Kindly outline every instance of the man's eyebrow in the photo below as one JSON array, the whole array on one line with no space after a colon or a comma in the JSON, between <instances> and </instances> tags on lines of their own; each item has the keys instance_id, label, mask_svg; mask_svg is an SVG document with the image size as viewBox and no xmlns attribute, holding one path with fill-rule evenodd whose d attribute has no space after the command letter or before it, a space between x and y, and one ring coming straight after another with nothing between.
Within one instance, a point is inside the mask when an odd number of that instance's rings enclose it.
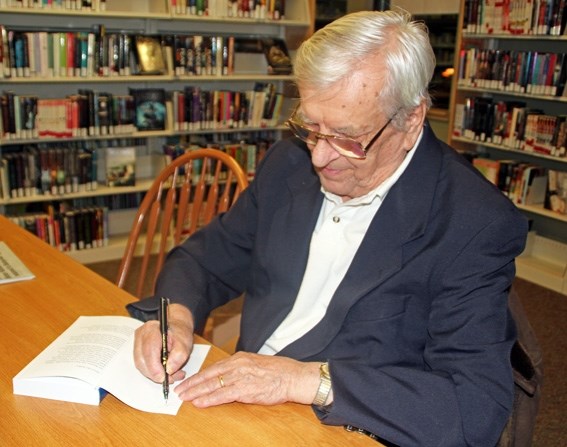
<instances>
[{"instance_id":1,"label":"man's eyebrow","mask_svg":"<svg viewBox=\"0 0 567 447\"><path fill-rule=\"evenodd\" d=\"M341 128L336 128L330 129L332 132L332 134L337 134L341 135L348 136L352 135L354 132L352 128L353 127L339 127ZM320 124L315 122L308 118L299 110L298 113L298 117L307 124L318 126L320 126Z\"/></svg>"},{"instance_id":2,"label":"man's eyebrow","mask_svg":"<svg viewBox=\"0 0 567 447\"><path fill-rule=\"evenodd\" d=\"M340 127L342 128L338 128L332 129L338 133L343 134L349 136L354 134L355 133L352 127Z\"/></svg>"}]
</instances>

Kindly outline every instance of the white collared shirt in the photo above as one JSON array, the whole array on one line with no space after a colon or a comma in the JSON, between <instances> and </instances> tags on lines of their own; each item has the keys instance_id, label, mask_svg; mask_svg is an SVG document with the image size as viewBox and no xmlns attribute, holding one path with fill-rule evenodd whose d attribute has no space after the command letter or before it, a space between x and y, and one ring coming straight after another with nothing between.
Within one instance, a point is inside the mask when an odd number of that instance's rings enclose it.
<instances>
[{"instance_id":1,"label":"white collared shirt","mask_svg":"<svg viewBox=\"0 0 567 447\"><path fill-rule=\"evenodd\" d=\"M340 197L323 189L324 197L323 204L311 239L307 264L299 291L292 310L268 339L258 352L262 354L273 355L311 330L324 316L332 297L347 271L374 216L391 188L406 169L413 156L416 147L421 139L421 134L416 143L393 174L376 188L364 196L343 202Z\"/></svg>"}]
</instances>

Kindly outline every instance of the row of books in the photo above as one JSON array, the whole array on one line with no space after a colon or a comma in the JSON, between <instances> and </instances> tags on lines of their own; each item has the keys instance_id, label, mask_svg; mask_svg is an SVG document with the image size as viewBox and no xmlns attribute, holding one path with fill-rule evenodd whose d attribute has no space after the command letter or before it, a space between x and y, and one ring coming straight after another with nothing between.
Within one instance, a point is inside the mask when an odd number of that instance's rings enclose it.
<instances>
[{"instance_id":1,"label":"row of books","mask_svg":"<svg viewBox=\"0 0 567 447\"><path fill-rule=\"evenodd\" d=\"M490 181L494 184L509 198L516 204L535 205L544 205L546 193L547 181L547 172L545 168L526 163L509 160L499 160L480 157L473 158L473 165Z\"/></svg>"},{"instance_id":2,"label":"row of books","mask_svg":"<svg viewBox=\"0 0 567 447\"><path fill-rule=\"evenodd\" d=\"M167 144L163 146L163 152L166 157L166 163L171 162L179 156L187 152L205 147L220 150L229 154L236 160L243 169L249 180L253 179L255 175L257 165L265 155L272 142L269 140L261 140L257 141L246 141L219 143L197 144ZM198 179L200 171L198 167L194 168L193 173L195 181ZM214 171L213 169L207 169L211 176Z\"/></svg>"},{"instance_id":3,"label":"row of books","mask_svg":"<svg viewBox=\"0 0 567 447\"><path fill-rule=\"evenodd\" d=\"M171 74L176 75L229 75L234 73L234 36L210 36L181 34L161 35L149 35L107 32L104 25L97 25L92 32L78 31L26 31L7 29L4 25L0 25L0 78L21 78L36 77L47 78L104 77Z\"/></svg>"},{"instance_id":4,"label":"row of books","mask_svg":"<svg viewBox=\"0 0 567 447\"><path fill-rule=\"evenodd\" d=\"M455 110L455 122L453 132L453 136L459 136L473 140L501 145L506 148L510 148L562 158L567 157L567 115L552 115L546 114L541 110L527 107L526 103L519 101L498 101L491 98L481 97L468 97L463 104L457 104Z\"/></svg>"},{"instance_id":5,"label":"row of books","mask_svg":"<svg viewBox=\"0 0 567 447\"><path fill-rule=\"evenodd\" d=\"M165 65L172 65L173 69L167 67L172 74L179 76L220 75L230 75L234 73L235 46L235 38L232 36L218 36L184 35L176 34L162 37L162 51L165 51L166 58ZM170 51L172 55L173 62L168 62Z\"/></svg>"},{"instance_id":6,"label":"row of books","mask_svg":"<svg viewBox=\"0 0 567 447\"><path fill-rule=\"evenodd\" d=\"M55 143L15 147L13 151L3 153L0 159L0 198L5 200L10 199L43 195L58 197L73 193L80 193L96 190L103 179L107 186L133 186L135 182L136 149L144 143L136 139L103 141Z\"/></svg>"},{"instance_id":7,"label":"row of books","mask_svg":"<svg viewBox=\"0 0 567 447\"><path fill-rule=\"evenodd\" d=\"M76 11L106 11L106 0L0 0L0 7L13 8L57 10L58 9Z\"/></svg>"},{"instance_id":8,"label":"row of books","mask_svg":"<svg viewBox=\"0 0 567 447\"><path fill-rule=\"evenodd\" d=\"M0 137L9 140L40 138L62 138L130 134L138 130L143 130L143 124L136 121L137 103L136 91L132 91L126 95L115 95L105 92L97 92L91 89L79 89L77 93L69 95L64 98L41 98L32 94L18 95L11 91L4 91L0 97L0 109L1 113L0 128ZM143 98L146 92L142 92L138 97Z\"/></svg>"},{"instance_id":9,"label":"row of books","mask_svg":"<svg viewBox=\"0 0 567 447\"><path fill-rule=\"evenodd\" d=\"M91 207L105 208L111 211L133 210L138 208L142 201L145 194L145 192L134 192L130 193L106 195L99 195L91 197L83 197L70 200L65 200L66 205L75 208L93 208Z\"/></svg>"},{"instance_id":10,"label":"row of books","mask_svg":"<svg viewBox=\"0 0 567 447\"><path fill-rule=\"evenodd\" d=\"M486 88L517 93L524 93L548 96L567 96L567 55L563 53L540 52L534 51L513 51L489 49L472 48L460 50L458 80L459 86Z\"/></svg>"},{"instance_id":11,"label":"row of books","mask_svg":"<svg viewBox=\"0 0 567 447\"><path fill-rule=\"evenodd\" d=\"M465 4L463 20L463 30L470 33L481 34L546 35L564 35L567 18L566 5L565 0L465 0Z\"/></svg>"},{"instance_id":12,"label":"row of books","mask_svg":"<svg viewBox=\"0 0 567 447\"><path fill-rule=\"evenodd\" d=\"M472 160L474 166L490 181L494 184L511 200L516 204L538 206L562 214L567 214L566 206L567 192L567 172L548 169L533 164L510 160L500 160L481 157L477 157Z\"/></svg>"},{"instance_id":13,"label":"row of books","mask_svg":"<svg viewBox=\"0 0 567 447\"><path fill-rule=\"evenodd\" d=\"M257 82L252 89L244 92L223 90L203 90L199 87L187 87L180 91L167 91L161 88L131 89L127 95L118 95L86 89L79 89L78 93L62 98L40 98L34 95L19 95L7 90L0 97L0 138L9 140L120 135L132 134L136 131L148 131L172 129L177 131L255 127L267 127L276 125L280 118L284 99L282 94L277 92L274 84ZM168 116L169 102L172 115Z\"/></svg>"},{"instance_id":14,"label":"row of books","mask_svg":"<svg viewBox=\"0 0 567 447\"><path fill-rule=\"evenodd\" d=\"M169 0L172 13L179 15L190 15L220 17L227 17L261 19L280 20L285 18L285 0Z\"/></svg>"},{"instance_id":15,"label":"row of books","mask_svg":"<svg viewBox=\"0 0 567 447\"><path fill-rule=\"evenodd\" d=\"M38 196L50 196L55 200L59 200L72 193L80 193L97 190L101 182L110 187L135 186L136 180L137 158L142 141L134 139L91 142L87 145L71 142L62 145L58 144L27 145L12 152L4 153L0 159L0 199L5 200ZM179 142L163 145L163 154L167 163L186 151L204 147L213 148L227 152L239 162L250 179L254 177L257 164L263 157L274 139L264 137L253 140L232 140L209 142L204 138L198 143ZM116 198L112 197L103 202L93 202L91 197L88 205L93 203L113 209L128 207L124 205L111 205ZM120 198L128 194L121 194L116 196Z\"/></svg>"},{"instance_id":16,"label":"row of books","mask_svg":"<svg viewBox=\"0 0 567 447\"><path fill-rule=\"evenodd\" d=\"M82 208L76 209L63 207L56 211L52 205L47 212L26 214L8 217L11 221L31 232L47 243L61 251L74 251L102 247L108 245L108 209L99 207Z\"/></svg>"},{"instance_id":17,"label":"row of books","mask_svg":"<svg viewBox=\"0 0 567 447\"><path fill-rule=\"evenodd\" d=\"M219 17L230 17L280 20L285 18L285 0L168 0L172 14ZM58 9L76 11L91 11L95 12L107 10L107 0L0 0L0 7L13 8L40 9Z\"/></svg>"},{"instance_id":18,"label":"row of books","mask_svg":"<svg viewBox=\"0 0 567 447\"><path fill-rule=\"evenodd\" d=\"M218 129L256 127L271 127L277 125L281 116L284 99L283 94L277 92L274 83L263 83L257 82L252 90L243 92L222 90L205 91L198 87L187 87L182 91L171 92L171 96L173 115L173 128L177 131L188 131L204 129Z\"/></svg>"},{"instance_id":19,"label":"row of books","mask_svg":"<svg viewBox=\"0 0 567 447\"><path fill-rule=\"evenodd\" d=\"M0 159L0 198L5 200L40 195L60 196L65 194L96 190L98 185L97 178L97 151L74 147L70 148L44 148L28 147L25 151L5 153Z\"/></svg>"}]
</instances>

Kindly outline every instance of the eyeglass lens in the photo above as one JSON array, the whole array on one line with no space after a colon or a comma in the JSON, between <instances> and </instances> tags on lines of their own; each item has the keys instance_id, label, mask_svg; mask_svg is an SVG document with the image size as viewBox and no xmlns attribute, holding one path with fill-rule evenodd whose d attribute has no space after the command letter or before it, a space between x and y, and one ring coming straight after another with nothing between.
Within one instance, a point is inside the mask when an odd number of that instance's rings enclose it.
<instances>
[{"instance_id":1,"label":"eyeglass lens","mask_svg":"<svg viewBox=\"0 0 567 447\"><path fill-rule=\"evenodd\" d=\"M323 138L336 150L344 156L356 158L365 158L365 153L360 144L356 141L344 138L321 134L315 131L309 129L296 123L289 119L288 124L290 128L296 136L306 143L316 145L319 139Z\"/></svg>"}]
</instances>

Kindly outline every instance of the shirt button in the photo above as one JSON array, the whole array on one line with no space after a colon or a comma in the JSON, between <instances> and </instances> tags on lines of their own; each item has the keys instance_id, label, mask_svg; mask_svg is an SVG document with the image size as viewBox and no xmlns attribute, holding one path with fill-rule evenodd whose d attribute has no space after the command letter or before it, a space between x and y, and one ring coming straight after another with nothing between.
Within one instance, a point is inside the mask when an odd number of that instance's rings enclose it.
<instances>
[{"instance_id":1,"label":"shirt button","mask_svg":"<svg viewBox=\"0 0 567 447\"><path fill-rule=\"evenodd\" d=\"M339 223L341 219L339 218L341 217L335 216L333 218L333 222L335 223Z\"/></svg>"}]
</instances>

